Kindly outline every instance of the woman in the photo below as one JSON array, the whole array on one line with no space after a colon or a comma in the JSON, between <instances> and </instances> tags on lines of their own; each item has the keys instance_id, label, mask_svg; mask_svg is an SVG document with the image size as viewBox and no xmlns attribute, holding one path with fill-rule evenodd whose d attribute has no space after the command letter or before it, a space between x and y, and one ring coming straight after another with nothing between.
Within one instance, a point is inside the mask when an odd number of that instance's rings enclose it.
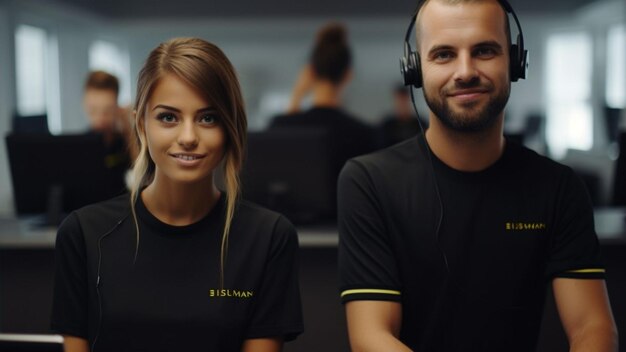
<instances>
[{"instance_id":1,"label":"woman","mask_svg":"<svg viewBox=\"0 0 626 352\"><path fill-rule=\"evenodd\" d=\"M222 351L280 351L283 341L292 339L303 331L296 265L297 238L293 226L282 216L238 199L239 190L238 173L242 164L246 138L246 119L240 90L233 67L219 48L200 39L178 38L161 44L151 52L139 75L135 107L135 126L140 150L134 166L131 194L77 210L65 220L58 232L52 328L65 336L66 351ZM214 177L221 165L226 192L217 188Z\"/></svg>"},{"instance_id":2,"label":"woman","mask_svg":"<svg viewBox=\"0 0 626 352\"><path fill-rule=\"evenodd\" d=\"M319 30L308 63L301 72L294 87L287 114L275 117L270 124L270 129L285 128L313 129L327 131L329 138L329 157L332 163L331 179L334 184L343 165L350 158L373 151L375 146L373 129L354 116L345 111L342 107L342 95L352 76L352 54L347 37L347 30L343 25L336 23L329 23ZM301 112L301 102L309 93L312 97L312 108Z\"/></svg>"}]
</instances>

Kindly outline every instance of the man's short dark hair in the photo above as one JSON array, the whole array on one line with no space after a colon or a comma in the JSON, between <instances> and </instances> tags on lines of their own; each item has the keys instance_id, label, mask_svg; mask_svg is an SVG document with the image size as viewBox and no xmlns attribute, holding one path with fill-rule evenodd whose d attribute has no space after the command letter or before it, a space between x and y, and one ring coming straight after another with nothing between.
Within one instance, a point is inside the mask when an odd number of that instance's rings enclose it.
<instances>
[{"instance_id":1,"label":"man's short dark hair","mask_svg":"<svg viewBox=\"0 0 626 352\"><path fill-rule=\"evenodd\" d=\"M114 92L117 98L119 91L119 82L117 78L113 75L107 72L98 70L90 72L85 82L84 89L85 91L89 89L109 90Z\"/></svg>"}]
</instances>

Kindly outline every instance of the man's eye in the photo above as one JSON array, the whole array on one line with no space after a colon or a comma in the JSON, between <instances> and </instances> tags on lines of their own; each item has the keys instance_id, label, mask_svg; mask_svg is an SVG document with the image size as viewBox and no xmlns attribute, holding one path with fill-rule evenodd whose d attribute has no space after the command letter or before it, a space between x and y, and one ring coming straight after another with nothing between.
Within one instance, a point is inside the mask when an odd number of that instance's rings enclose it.
<instances>
[{"instance_id":1,"label":"man's eye","mask_svg":"<svg viewBox=\"0 0 626 352\"><path fill-rule=\"evenodd\" d=\"M447 51L440 51L442 52L438 52L433 56L435 61L446 61L452 58L453 56L453 54L451 52Z\"/></svg>"},{"instance_id":2,"label":"man's eye","mask_svg":"<svg viewBox=\"0 0 626 352\"><path fill-rule=\"evenodd\" d=\"M478 57L492 57L496 55L496 51L492 48L479 48L475 51L475 55Z\"/></svg>"}]
</instances>

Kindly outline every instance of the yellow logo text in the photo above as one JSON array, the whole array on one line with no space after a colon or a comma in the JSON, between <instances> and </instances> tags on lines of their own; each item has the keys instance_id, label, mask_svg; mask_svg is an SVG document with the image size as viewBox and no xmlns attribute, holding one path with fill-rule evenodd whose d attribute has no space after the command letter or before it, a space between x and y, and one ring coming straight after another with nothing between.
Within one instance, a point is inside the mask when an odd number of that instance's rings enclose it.
<instances>
[{"instance_id":1,"label":"yellow logo text","mask_svg":"<svg viewBox=\"0 0 626 352\"><path fill-rule=\"evenodd\" d=\"M241 298L245 299L252 298L255 292L249 290L227 289L209 289L209 297L216 297L237 298Z\"/></svg>"},{"instance_id":2,"label":"yellow logo text","mask_svg":"<svg viewBox=\"0 0 626 352\"><path fill-rule=\"evenodd\" d=\"M539 230L545 230L547 226L546 225L545 223L541 222L506 222L505 225L505 229L508 231L518 231Z\"/></svg>"}]
</instances>

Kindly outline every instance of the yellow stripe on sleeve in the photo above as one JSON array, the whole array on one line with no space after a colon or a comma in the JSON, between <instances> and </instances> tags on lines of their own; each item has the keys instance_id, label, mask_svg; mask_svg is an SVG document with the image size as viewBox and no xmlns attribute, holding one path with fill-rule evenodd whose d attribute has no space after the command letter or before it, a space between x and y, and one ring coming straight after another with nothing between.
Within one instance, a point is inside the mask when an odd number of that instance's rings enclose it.
<instances>
[{"instance_id":1,"label":"yellow stripe on sleeve","mask_svg":"<svg viewBox=\"0 0 626 352\"><path fill-rule=\"evenodd\" d=\"M570 270L566 272L570 273L605 273L605 269L581 269L577 270Z\"/></svg>"},{"instance_id":2,"label":"yellow stripe on sleeve","mask_svg":"<svg viewBox=\"0 0 626 352\"><path fill-rule=\"evenodd\" d=\"M356 294L382 294L397 295L401 295L400 291L393 290L379 289L349 289L351 290L346 290L341 293L341 297L343 297L347 295Z\"/></svg>"}]
</instances>

